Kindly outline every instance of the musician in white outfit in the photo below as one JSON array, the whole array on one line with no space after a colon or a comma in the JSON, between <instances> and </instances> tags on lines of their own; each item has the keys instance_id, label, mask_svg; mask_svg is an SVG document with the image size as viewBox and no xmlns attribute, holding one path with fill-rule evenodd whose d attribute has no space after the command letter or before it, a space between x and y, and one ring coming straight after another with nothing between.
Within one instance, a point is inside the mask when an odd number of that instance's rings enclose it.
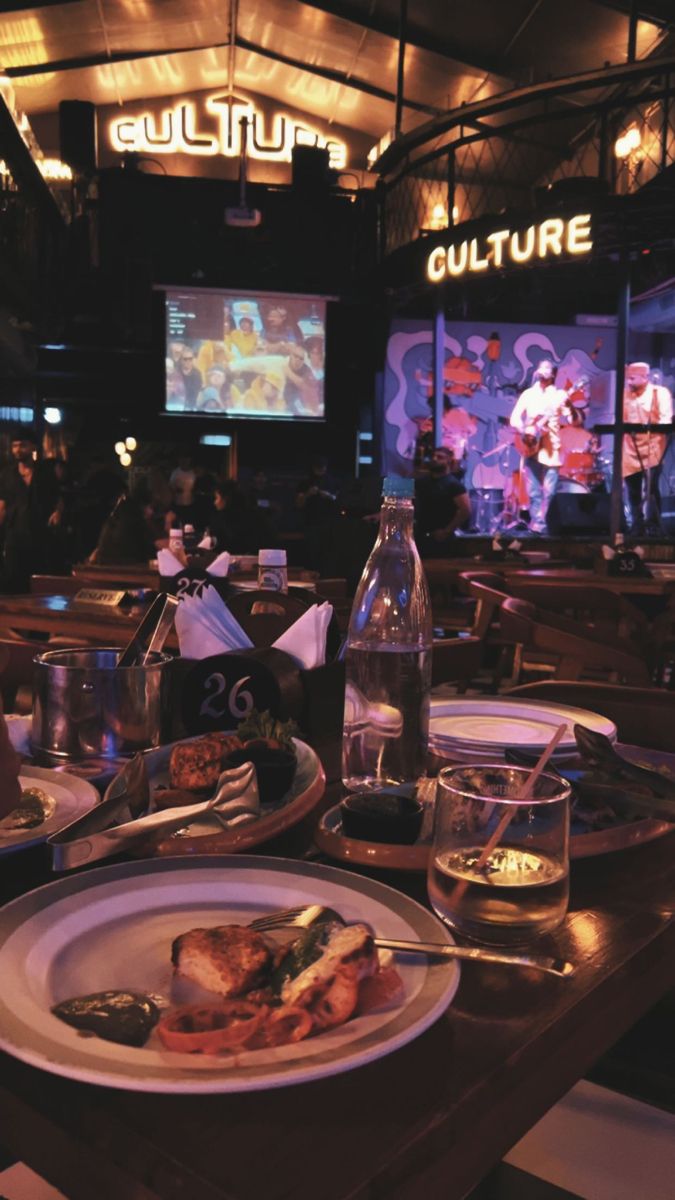
<instances>
[{"instance_id":1,"label":"musician in white outfit","mask_svg":"<svg viewBox=\"0 0 675 1200\"><path fill-rule=\"evenodd\" d=\"M622 474L625 482L631 516L631 531L639 535L650 522L658 523L660 500L658 485L662 462L668 442L668 433L647 429L623 434ZM624 421L632 424L659 425L671 424L673 417L672 397L668 388L650 382L650 367L648 363L634 362L626 366L624 398Z\"/></svg>"},{"instance_id":2,"label":"musician in white outfit","mask_svg":"<svg viewBox=\"0 0 675 1200\"><path fill-rule=\"evenodd\" d=\"M534 373L532 386L522 392L511 413L510 423L520 434L515 444L522 454L522 465L527 482L531 526L532 532L545 533L548 507L557 485L559 470L562 464L560 430L561 422L569 421L576 423L579 418L566 392L555 386L555 367L551 360L545 359L540 362Z\"/></svg>"}]
</instances>

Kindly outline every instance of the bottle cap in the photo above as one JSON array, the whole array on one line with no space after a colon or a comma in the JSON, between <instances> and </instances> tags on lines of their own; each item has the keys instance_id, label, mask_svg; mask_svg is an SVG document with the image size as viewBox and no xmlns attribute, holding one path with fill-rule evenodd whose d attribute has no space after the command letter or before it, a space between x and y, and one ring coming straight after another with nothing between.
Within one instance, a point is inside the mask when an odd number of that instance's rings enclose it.
<instances>
[{"instance_id":1,"label":"bottle cap","mask_svg":"<svg viewBox=\"0 0 675 1200\"><path fill-rule=\"evenodd\" d=\"M414 495L414 479L392 475L386 477L383 482L383 496L387 497L413 499Z\"/></svg>"},{"instance_id":2,"label":"bottle cap","mask_svg":"<svg viewBox=\"0 0 675 1200\"><path fill-rule=\"evenodd\" d=\"M286 566L287 562L287 558L286 551L282 549L260 549L258 555L258 562L260 566Z\"/></svg>"}]
</instances>

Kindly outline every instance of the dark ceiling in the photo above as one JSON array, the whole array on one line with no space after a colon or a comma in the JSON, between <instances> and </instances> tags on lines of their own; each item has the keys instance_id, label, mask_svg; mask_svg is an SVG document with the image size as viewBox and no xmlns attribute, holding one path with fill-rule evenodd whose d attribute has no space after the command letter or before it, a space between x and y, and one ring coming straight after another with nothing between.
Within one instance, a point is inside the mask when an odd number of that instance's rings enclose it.
<instances>
[{"instance_id":1,"label":"dark ceiling","mask_svg":"<svg viewBox=\"0 0 675 1200\"><path fill-rule=\"evenodd\" d=\"M19 107L30 115L55 110L62 99L88 99L100 106L233 84L379 140L394 125L400 4L397 0L312 0L234 0L218 5L211 0L72 0L66 3L0 3L0 63L11 80ZM628 55L631 0L408 0L402 126L404 132L442 112L528 83L625 62ZM635 29L635 56L639 59L668 53L675 40L675 5L672 0L644 0Z\"/></svg>"}]
</instances>

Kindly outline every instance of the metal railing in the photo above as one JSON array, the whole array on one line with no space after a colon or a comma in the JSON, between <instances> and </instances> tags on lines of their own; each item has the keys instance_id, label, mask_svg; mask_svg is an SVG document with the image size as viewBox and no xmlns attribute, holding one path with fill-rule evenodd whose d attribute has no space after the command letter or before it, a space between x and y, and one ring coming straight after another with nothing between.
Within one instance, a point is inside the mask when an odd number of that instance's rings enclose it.
<instances>
[{"instance_id":1,"label":"metal railing","mask_svg":"<svg viewBox=\"0 0 675 1200\"><path fill-rule=\"evenodd\" d=\"M468 105L427 122L383 146L373 165L381 178L381 249L384 257L426 233L489 214L534 208L550 186L570 178L598 179L609 194L623 195L636 191L675 162L675 56L611 68L523 88Z\"/></svg>"}]
</instances>

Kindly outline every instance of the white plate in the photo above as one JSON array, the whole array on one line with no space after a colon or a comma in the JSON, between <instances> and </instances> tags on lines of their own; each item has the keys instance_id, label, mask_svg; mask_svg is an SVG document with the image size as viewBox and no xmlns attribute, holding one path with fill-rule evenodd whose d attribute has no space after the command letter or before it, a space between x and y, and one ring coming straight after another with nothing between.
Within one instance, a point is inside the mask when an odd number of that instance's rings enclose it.
<instances>
[{"instance_id":1,"label":"white plate","mask_svg":"<svg viewBox=\"0 0 675 1200\"><path fill-rule=\"evenodd\" d=\"M10 833L0 832L0 856L40 843L92 809L100 800L99 792L88 781L61 771L30 766L25 766L20 770L19 781L22 788L36 787L41 789L56 801L56 809L51 817L38 826Z\"/></svg>"},{"instance_id":2,"label":"white plate","mask_svg":"<svg viewBox=\"0 0 675 1200\"><path fill-rule=\"evenodd\" d=\"M547 702L489 698L482 700L458 699L431 701L430 742L432 747L455 748L461 751L473 751L502 750L508 746L531 752L542 751L550 740L556 728L564 721L567 725L567 731L556 749L558 754L567 754L576 747L573 731L573 724L581 724L615 741L617 732L614 723L600 715L575 707Z\"/></svg>"},{"instance_id":3,"label":"white plate","mask_svg":"<svg viewBox=\"0 0 675 1200\"><path fill-rule=\"evenodd\" d=\"M112 866L62 879L16 900L0 911L0 1048L33 1065L76 1080L139 1091L179 1093L240 1092L296 1084L346 1071L381 1057L412 1040L435 1021L453 1000L459 981L459 964L403 955L397 964L406 990L402 1004L388 1011L370 1013L295 1045L228 1056L195 1056L166 1052L154 1033L145 1048L137 1049L82 1035L50 1013L51 1006L68 998L102 990L125 989L154 992L169 997L172 984L171 945L175 936L196 926L246 922L263 913L299 904L320 902L335 908L349 922L365 920L382 936L451 943L450 935L437 918L409 898L379 883L331 867L251 856L223 857L197 863L181 858Z\"/></svg>"}]
</instances>

